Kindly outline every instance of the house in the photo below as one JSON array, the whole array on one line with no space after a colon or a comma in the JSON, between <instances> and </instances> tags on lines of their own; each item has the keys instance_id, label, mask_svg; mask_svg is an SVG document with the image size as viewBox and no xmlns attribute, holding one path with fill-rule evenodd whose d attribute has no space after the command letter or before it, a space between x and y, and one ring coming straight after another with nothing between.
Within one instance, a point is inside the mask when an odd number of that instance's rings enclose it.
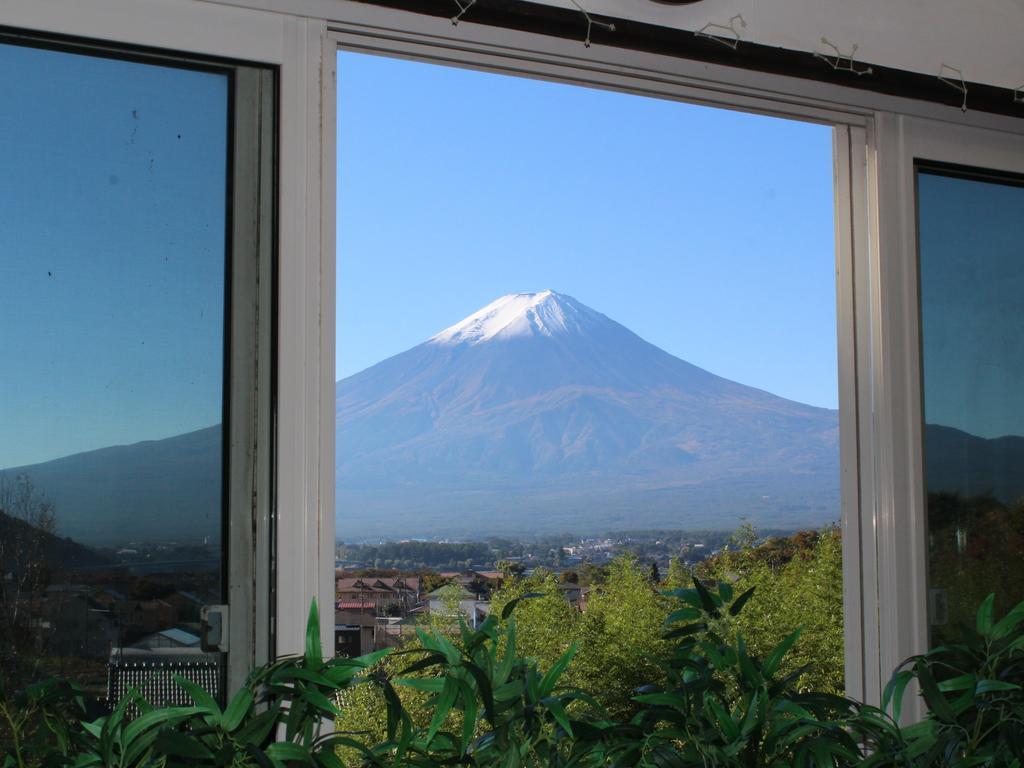
<instances>
[{"instance_id":1,"label":"house","mask_svg":"<svg viewBox=\"0 0 1024 768\"><path fill-rule=\"evenodd\" d=\"M374 640L376 621L375 612L373 607L362 606L358 603L339 603L339 607L335 612L334 641L334 655L352 658L366 654L374 649Z\"/></svg>"},{"instance_id":2,"label":"house","mask_svg":"<svg viewBox=\"0 0 1024 768\"><path fill-rule=\"evenodd\" d=\"M586 610L587 602L591 590L591 586L583 586L577 583L564 581L558 583L558 588L567 601L573 606L582 611Z\"/></svg>"},{"instance_id":3,"label":"house","mask_svg":"<svg viewBox=\"0 0 1024 768\"><path fill-rule=\"evenodd\" d=\"M199 649L200 645L200 636L179 628L172 628L157 632L140 640L133 644L133 648L140 648L150 650L191 648Z\"/></svg>"},{"instance_id":4,"label":"house","mask_svg":"<svg viewBox=\"0 0 1024 768\"><path fill-rule=\"evenodd\" d=\"M833 128L844 589L847 684L851 695L876 704L893 667L929 646L943 586L930 562L928 488L925 414L930 394L991 409L986 440L1014 431L1014 398L990 395L1019 389L1019 364L1012 343L986 357L997 381L961 379L970 359L922 367L936 350L925 329L931 286L920 281L923 205L918 182L935 176L951 183L945 219L964 233L977 224L982 234L1023 217L1010 207L993 222L984 206L958 204L959 180L981 185L1017 186L1024 171L1024 48L1019 41L1024 15L1020 2L780 0L769 7L750 0L704 0L683 5L649 0L514 0L461 4L438 0L7 0L0 9L0 46L75 53L130 66L222 73L232 82L224 129L236 131L229 139L231 178L221 185L222 218L232 226L228 296L230 338L212 356L232 361L218 387L232 414L216 476L231 480L223 515L196 518L210 530L185 530L199 541L225 531L225 603L231 606L226 680L239 686L253 661L302 650L309 606L335 603L334 323L336 232L336 49L423 59L819 123ZM176 624L177 608L164 601L114 601L120 624L140 638ZM980 241L953 286L978 302L994 289L982 264L990 248ZM376 583L345 592L344 602L407 606L406 590ZM48 170L66 190L94 176L113 189L119 176L58 164ZM1019 328L1020 309L987 301L989 328ZM48 198L24 197L37 216L76 215ZM112 115L128 142L134 117L127 107ZM46 101L67 113L75 95L53 91ZM945 435L979 460L986 451L960 435ZM330 651L331 611L321 611L322 635ZM114 264L96 263L93 276L116 278ZM994 283L1017 290L1017 274L1010 269ZM67 294L91 292L100 282L62 286ZM947 311L954 327L967 327L967 311ZM630 221L604 221L571 225L629 228ZM963 460L941 476L951 478L971 464ZM151 185L169 184L154 167ZM30 124L21 136L49 134ZM701 153L701 146L679 146L678 152ZM72 367L71 359L60 358L54 370ZM593 162L630 162L628 158L595 158ZM7 250L0 259L28 258ZM115 214L104 231L119 228ZM1005 567L1021 568L1017 555Z\"/></svg>"},{"instance_id":5,"label":"house","mask_svg":"<svg viewBox=\"0 0 1024 768\"><path fill-rule=\"evenodd\" d=\"M336 579L335 588L336 597L339 607L343 603L361 606L372 606L379 615L391 614L398 615L406 615L420 599L420 581L418 577L397 576L393 577L344 577Z\"/></svg>"},{"instance_id":6,"label":"house","mask_svg":"<svg viewBox=\"0 0 1024 768\"><path fill-rule=\"evenodd\" d=\"M500 588L505 576L500 571L478 571L471 569L466 569L461 571L445 572L440 573L441 577L456 585L479 598L490 595L494 590Z\"/></svg>"}]
</instances>

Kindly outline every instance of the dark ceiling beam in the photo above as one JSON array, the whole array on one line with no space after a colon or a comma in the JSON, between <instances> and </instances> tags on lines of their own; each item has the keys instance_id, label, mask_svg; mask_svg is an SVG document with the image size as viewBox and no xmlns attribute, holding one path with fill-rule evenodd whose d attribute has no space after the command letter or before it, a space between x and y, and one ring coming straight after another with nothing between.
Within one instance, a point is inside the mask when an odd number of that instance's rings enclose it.
<instances>
[{"instance_id":1,"label":"dark ceiling beam","mask_svg":"<svg viewBox=\"0 0 1024 768\"><path fill-rule=\"evenodd\" d=\"M614 32L594 24L590 39L596 44L824 82L896 96L961 107L964 95L937 77L858 61L858 65L871 66L871 75L860 75L835 69L813 54L743 41L733 50L711 39L697 36L690 31L599 15L591 14L596 21L614 24ZM580 12L524 0L477 0L462 18L466 22L582 41L586 32L586 24ZM967 81L967 109L1024 118L1024 103L1015 102L1013 90ZM450 18L459 10L453 0L355 0L364 3L436 17Z\"/></svg>"}]
</instances>

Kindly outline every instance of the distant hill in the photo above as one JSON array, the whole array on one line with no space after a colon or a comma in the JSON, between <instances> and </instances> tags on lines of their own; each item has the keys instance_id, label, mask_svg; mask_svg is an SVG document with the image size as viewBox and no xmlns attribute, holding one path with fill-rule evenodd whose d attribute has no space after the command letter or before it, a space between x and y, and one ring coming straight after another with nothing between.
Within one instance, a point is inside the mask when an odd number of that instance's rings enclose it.
<instances>
[{"instance_id":1,"label":"distant hill","mask_svg":"<svg viewBox=\"0 0 1024 768\"><path fill-rule=\"evenodd\" d=\"M943 491L956 492L963 496L972 496L990 493L1003 502L1009 502L1024 497L1024 437L1014 435L985 439L951 427L929 424L925 428L925 459L927 488L931 492Z\"/></svg>"},{"instance_id":2,"label":"distant hill","mask_svg":"<svg viewBox=\"0 0 1024 768\"><path fill-rule=\"evenodd\" d=\"M54 503L58 533L89 545L117 545L132 541L200 543L208 537L215 541L220 535L221 519L221 427L216 426L164 439L98 449L38 464L1 470L11 477L27 473L37 489Z\"/></svg>"},{"instance_id":3,"label":"distant hill","mask_svg":"<svg viewBox=\"0 0 1024 768\"><path fill-rule=\"evenodd\" d=\"M338 537L353 541L446 537L478 540L490 536L522 536L570 531L581 535L640 529L732 529L743 516L761 528L790 530L836 522L839 515L838 412L809 406L725 379L664 352L617 323L566 295L549 292L507 295L419 345L336 384ZM220 535L221 429L219 425L166 439L105 448L6 471L10 476L25 472L56 507L58 534L86 545L118 545L133 541L197 543ZM1024 495L1024 437L980 438L946 426L926 425L928 488L972 495L991 492L1006 502ZM71 561L90 557L88 551L66 549L60 556Z\"/></svg>"},{"instance_id":4,"label":"distant hill","mask_svg":"<svg viewBox=\"0 0 1024 768\"><path fill-rule=\"evenodd\" d=\"M582 533L639 527L732 528L743 515L758 524L779 529L834 523L839 518L838 412L791 401L717 376L664 352L606 316L563 294L545 292L507 295L419 345L336 384L337 486L338 536L350 540L411 537L513 535L570 530Z\"/></svg>"},{"instance_id":5,"label":"distant hill","mask_svg":"<svg viewBox=\"0 0 1024 768\"><path fill-rule=\"evenodd\" d=\"M52 571L71 570L86 567L92 567L110 564L110 559L99 552L69 539L39 531L24 520L11 516L0 510L0 541L11 542L19 540L35 540L35 536L43 536L42 549L44 562ZM11 557L10 553L6 553L6 559L0 557L0 571L14 570L18 568L17 557Z\"/></svg>"}]
</instances>

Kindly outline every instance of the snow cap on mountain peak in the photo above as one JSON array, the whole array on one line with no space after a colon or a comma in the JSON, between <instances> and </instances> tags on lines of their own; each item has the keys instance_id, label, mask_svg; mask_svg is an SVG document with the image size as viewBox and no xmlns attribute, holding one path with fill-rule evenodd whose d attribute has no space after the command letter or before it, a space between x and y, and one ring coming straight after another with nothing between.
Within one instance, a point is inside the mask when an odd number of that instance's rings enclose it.
<instances>
[{"instance_id":1,"label":"snow cap on mountain peak","mask_svg":"<svg viewBox=\"0 0 1024 768\"><path fill-rule=\"evenodd\" d=\"M601 315L570 297L548 289L538 292L508 294L497 299L458 323L440 332L430 339L429 343L445 345L476 344L495 339L506 339L529 336L551 336L582 332L596 320L602 319Z\"/></svg>"}]
</instances>

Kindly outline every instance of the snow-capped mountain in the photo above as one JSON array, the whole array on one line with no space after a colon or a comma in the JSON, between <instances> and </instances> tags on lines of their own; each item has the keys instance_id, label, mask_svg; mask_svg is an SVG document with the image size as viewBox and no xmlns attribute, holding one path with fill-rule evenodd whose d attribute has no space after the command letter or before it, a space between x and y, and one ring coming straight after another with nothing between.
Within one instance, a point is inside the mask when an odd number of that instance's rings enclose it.
<instances>
[{"instance_id":1,"label":"snow-capped mountain","mask_svg":"<svg viewBox=\"0 0 1024 768\"><path fill-rule=\"evenodd\" d=\"M550 291L506 295L413 348L336 383L338 535L347 539L449 535L526 534L542 530L598 531L612 528L733 526L741 515L771 526L819 524L838 519L838 417L835 411L807 406L717 376L664 352L613 320L570 297Z\"/></svg>"},{"instance_id":2,"label":"snow-capped mountain","mask_svg":"<svg viewBox=\"0 0 1024 768\"><path fill-rule=\"evenodd\" d=\"M504 340L527 336L553 336L561 334L585 334L589 331L599 329L602 324L608 322L607 318L569 297L546 290L541 292L511 294L501 297L458 323L442 331L430 339L428 343L445 345L478 344L493 340Z\"/></svg>"}]
</instances>

